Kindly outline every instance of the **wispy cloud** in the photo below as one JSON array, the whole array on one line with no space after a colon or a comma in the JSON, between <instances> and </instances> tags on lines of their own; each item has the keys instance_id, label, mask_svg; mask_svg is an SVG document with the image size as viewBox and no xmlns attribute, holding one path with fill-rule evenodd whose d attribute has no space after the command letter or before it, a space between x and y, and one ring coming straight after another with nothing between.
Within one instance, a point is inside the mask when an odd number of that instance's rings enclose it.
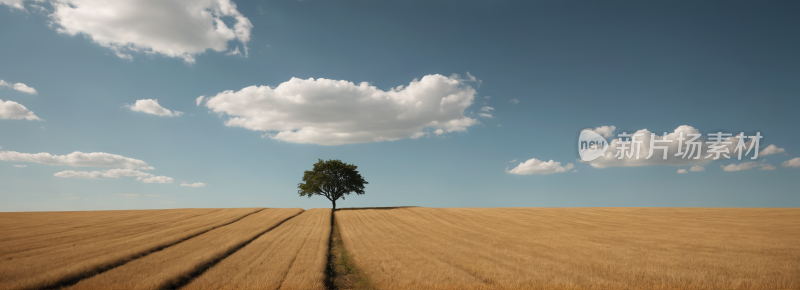
<instances>
[{"instance_id":1,"label":"wispy cloud","mask_svg":"<svg viewBox=\"0 0 800 290\"><path fill-rule=\"evenodd\" d=\"M197 188L206 186L206 184L204 183L199 182L195 183L187 183L183 182L185 183L180 184L180 186L192 187L196 187Z\"/></svg>"},{"instance_id":2,"label":"wispy cloud","mask_svg":"<svg viewBox=\"0 0 800 290\"><path fill-rule=\"evenodd\" d=\"M783 167L790 168L796 168L800 167L800 157L798 157L784 162L780 165Z\"/></svg>"},{"instance_id":3,"label":"wispy cloud","mask_svg":"<svg viewBox=\"0 0 800 290\"><path fill-rule=\"evenodd\" d=\"M0 88L7 87L12 88L15 90L29 94L36 95L38 94L36 90L34 88L30 87L23 83L10 83L0 79Z\"/></svg>"},{"instance_id":4,"label":"wispy cloud","mask_svg":"<svg viewBox=\"0 0 800 290\"><path fill-rule=\"evenodd\" d=\"M134 105L130 105L126 104L125 106L130 108L133 111L142 112L159 116L174 117L181 116L183 112L176 111L172 111L165 108L158 104L158 99L143 99L141 100L137 100Z\"/></svg>"},{"instance_id":5,"label":"wispy cloud","mask_svg":"<svg viewBox=\"0 0 800 290\"><path fill-rule=\"evenodd\" d=\"M762 150L759 154L759 156L765 156L773 154L785 153L786 152L785 149L781 148L779 148L775 145L773 143Z\"/></svg>"},{"instance_id":6,"label":"wispy cloud","mask_svg":"<svg viewBox=\"0 0 800 290\"><path fill-rule=\"evenodd\" d=\"M556 162L552 160L546 162L539 160L535 158L532 158L524 162L521 162L518 166L510 170L506 167L506 172L512 174L522 175L543 174L541 175L557 173L566 172L573 169L574 165L570 163L562 167L560 162Z\"/></svg>"},{"instance_id":7,"label":"wispy cloud","mask_svg":"<svg viewBox=\"0 0 800 290\"><path fill-rule=\"evenodd\" d=\"M0 160L15 162L25 162L38 163L48 165L86 167L121 167L129 169L142 169L147 170L153 168L143 161L118 155L101 152L84 153L78 151L65 155L53 155L44 152L32 154L30 153L23 153L12 151L0 151Z\"/></svg>"}]
</instances>

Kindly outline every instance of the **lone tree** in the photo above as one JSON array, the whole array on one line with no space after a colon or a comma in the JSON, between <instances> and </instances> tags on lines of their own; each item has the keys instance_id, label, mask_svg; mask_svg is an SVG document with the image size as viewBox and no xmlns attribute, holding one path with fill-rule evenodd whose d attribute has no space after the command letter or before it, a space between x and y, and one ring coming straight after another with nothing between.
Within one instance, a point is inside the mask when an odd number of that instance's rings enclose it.
<instances>
[{"instance_id":1,"label":"lone tree","mask_svg":"<svg viewBox=\"0 0 800 290\"><path fill-rule=\"evenodd\" d=\"M300 196L305 196L322 195L329 199L332 203L334 212L336 208L336 200L340 198L345 199L344 195L349 195L352 191L359 195L365 194L363 185L368 184L357 170L357 166L345 163L339 160L332 160L324 161L320 159L314 166L313 170L304 172L303 183L298 183L298 192Z\"/></svg>"}]
</instances>

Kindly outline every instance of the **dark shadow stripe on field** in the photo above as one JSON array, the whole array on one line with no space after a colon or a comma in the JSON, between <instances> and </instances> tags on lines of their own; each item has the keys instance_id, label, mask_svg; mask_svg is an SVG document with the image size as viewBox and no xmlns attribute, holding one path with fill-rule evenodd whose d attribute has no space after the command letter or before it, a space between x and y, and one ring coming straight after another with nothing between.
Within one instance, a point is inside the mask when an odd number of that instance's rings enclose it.
<instances>
[{"instance_id":1,"label":"dark shadow stripe on field","mask_svg":"<svg viewBox=\"0 0 800 290\"><path fill-rule=\"evenodd\" d=\"M133 255L115 262L100 266L90 271L62 279L44 287L41 289L60 289L72 286L85 279L90 278L108 271L126 264L129 262L142 258L148 255L165 249L218 228L232 224L241 220L249 216L265 210L266 208L261 209L242 216L224 224L219 225L186 237L172 243L161 245L144 252Z\"/></svg>"},{"instance_id":2,"label":"dark shadow stripe on field","mask_svg":"<svg viewBox=\"0 0 800 290\"><path fill-rule=\"evenodd\" d=\"M243 242L225 253L224 253L217 258L200 265L188 275L184 277L181 277L161 288L162 289L167 289L172 290L179 289L189 284L195 279L220 262L234 253L241 249L268 232L278 227L287 221L305 212L305 209L303 211L285 219L284 220L254 236L253 238Z\"/></svg>"}]
</instances>

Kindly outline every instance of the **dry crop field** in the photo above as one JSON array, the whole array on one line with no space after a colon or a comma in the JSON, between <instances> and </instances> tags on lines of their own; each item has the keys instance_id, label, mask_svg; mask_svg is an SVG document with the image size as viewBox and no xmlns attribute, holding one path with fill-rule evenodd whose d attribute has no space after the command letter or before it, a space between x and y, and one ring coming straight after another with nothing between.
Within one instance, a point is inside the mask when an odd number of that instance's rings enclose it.
<instances>
[{"instance_id":1,"label":"dry crop field","mask_svg":"<svg viewBox=\"0 0 800 290\"><path fill-rule=\"evenodd\" d=\"M313 290L359 288L400 289L800 289L800 209L660 208L398 208L338 210L332 222L330 209L300 209L248 208L244 209L189 209L77 212L0 213L0 289L228 289ZM342 268L356 271L337 275Z\"/></svg>"},{"instance_id":2,"label":"dry crop field","mask_svg":"<svg viewBox=\"0 0 800 290\"><path fill-rule=\"evenodd\" d=\"M335 220L345 246L357 265L369 278L372 286L378 289L800 289L800 209L644 208L481 208L459 209L404 208L383 210L342 210L336 212Z\"/></svg>"},{"instance_id":3,"label":"dry crop field","mask_svg":"<svg viewBox=\"0 0 800 290\"><path fill-rule=\"evenodd\" d=\"M324 290L325 269L328 252L328 243L330 235L331 209L311 209L283 224L279 227L263 235L248 245L222 261L194 280L183 289L197 290L202 289L241 289Z\"/></svg>"},{"instance_id":4,"label":"dry crop field","mask_svg":"<svg viewBox=\"0 0 800 290\"><path fill-rule=\"evenodd\" d=\"M260 209L180 209L176 210L148 210L126 211L17 213L0 213L0 289L40 289L58 285L93 274L106 268L114 267L145 254L170 246L213 229L232 223Z\"/></svg>"}]
</instances>

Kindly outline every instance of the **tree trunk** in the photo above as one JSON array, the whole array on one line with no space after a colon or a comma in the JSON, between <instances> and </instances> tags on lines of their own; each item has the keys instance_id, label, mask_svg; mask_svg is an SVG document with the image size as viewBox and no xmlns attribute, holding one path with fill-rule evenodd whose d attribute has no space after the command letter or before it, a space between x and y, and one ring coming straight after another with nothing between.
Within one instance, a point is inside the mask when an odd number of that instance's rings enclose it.
<instances>
[{"instance_id":1,"label":"tree trunk","mask_svg":"<svg viewBox=\"0 0 800 290\"><path fill-rule=\"evenodd\" d=\"M333 211L337 210L336 209L336 200L332 200L332 203Z\"/></svg>"}]
</instances>

